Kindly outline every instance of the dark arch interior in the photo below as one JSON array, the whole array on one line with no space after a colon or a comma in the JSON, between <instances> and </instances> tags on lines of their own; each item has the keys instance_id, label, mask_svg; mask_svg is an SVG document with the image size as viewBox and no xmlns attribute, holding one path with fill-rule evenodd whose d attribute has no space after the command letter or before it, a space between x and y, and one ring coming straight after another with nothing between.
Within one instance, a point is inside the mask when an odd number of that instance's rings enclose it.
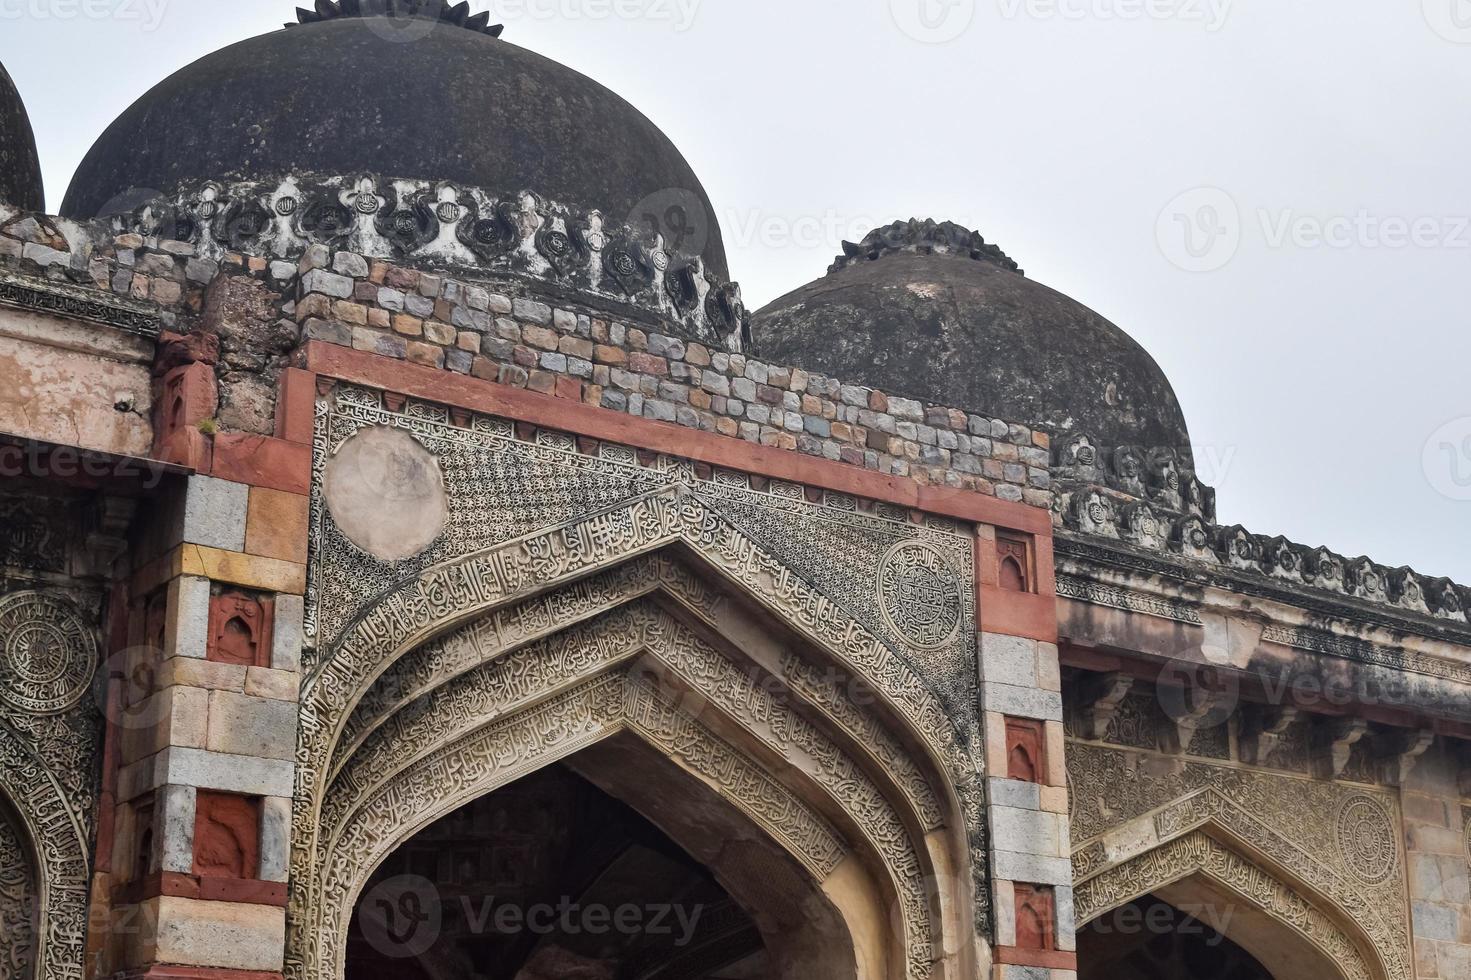
<instances>
[{"instance_id":1,"label":"dark arch interior","mask_svg":"<svg viewBox=\"0 0 1471 980\"><path fill-rule=\"evenodd\" d=\"M758 929L708 871L639 814L564 766L555 764L457 810L406 842L377 871L361 897L350 925L346 980L472 980L743 980L768 976L768 959Z\"/></svg>"},{"instance_id":2,"label":"dark arch interior","mask_svg":"<svg viewBox=\"0 0 1471 980\"><path fill-rule=\"evenodd\" d=\"M1274 980L1273 976L1247 952L1221 933L1229 928L1230 906L1178 909L1153 896L1145 896L1090 923L1078 933L1079 980Z\"/></svg>"}]
</instances>

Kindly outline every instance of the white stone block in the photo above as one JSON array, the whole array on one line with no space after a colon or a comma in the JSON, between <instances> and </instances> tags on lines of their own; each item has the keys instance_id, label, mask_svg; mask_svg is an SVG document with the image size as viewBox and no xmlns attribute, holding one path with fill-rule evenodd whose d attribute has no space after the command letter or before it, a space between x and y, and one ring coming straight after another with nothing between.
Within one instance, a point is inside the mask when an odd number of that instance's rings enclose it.
<instances>
[{"instance_id":1,"label":"white stone block","mask_svg":"<svg viewBox=\"0 0 1471 980\"><path fill-rule=\"evenodd\" d=\"M155 809L155 842L159 857L159 870L184 874L193 873L193 846L196 817L196 791L194 787L178 785L166 786L159 792Z\"/></svg>"},{"instance_id":2,"label":"white stone block","mask_svg":"<svg viewBox=\"0 0 1471 980\"><path fill-rule=\"evenodd\" d=\"M294 763L280 759L265 759L193 749L171 748L155 757L153 772L154 785L177 784L246 795L290 797L294 788Z\"/></svg>"}]
</instances>

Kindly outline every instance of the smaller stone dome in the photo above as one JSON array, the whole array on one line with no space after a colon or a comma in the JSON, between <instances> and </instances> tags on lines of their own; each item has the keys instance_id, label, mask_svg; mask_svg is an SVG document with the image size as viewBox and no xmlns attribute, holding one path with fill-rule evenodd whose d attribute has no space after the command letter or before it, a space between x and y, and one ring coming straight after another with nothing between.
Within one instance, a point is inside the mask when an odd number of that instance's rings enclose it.
<instances>
[{"instance_id":1,"label":"smaller stone dome","mask_svg":"<svg viewBox=\"0 0 1471 980\"><path fill-rule=\"evenodd\" d=\"M25 106L8 72L0 64L0 202L31 211L43 211L45 206L42 176L33 132Z\"/></svg>"},{"instance_id":2,"label":"smaller stone dome","mask_svg":"<svg viewBox=\"0 0 1471 980\"><path fill-rule=\"evenodd\" d=\"M783 296L755 314L752 325L756 355L902 395L1046 429L1059 436L1083 432L1109 446L1132 445L1176 449L1183 460L1190 460L1189 435L1181 408L1166 376L1150 355L1121 329L1069 297L1025 277L1012 260L978 234L954 223L910 220L875 230L859 244L848 243L826 276Z\"/></svg>"}]
</instances>

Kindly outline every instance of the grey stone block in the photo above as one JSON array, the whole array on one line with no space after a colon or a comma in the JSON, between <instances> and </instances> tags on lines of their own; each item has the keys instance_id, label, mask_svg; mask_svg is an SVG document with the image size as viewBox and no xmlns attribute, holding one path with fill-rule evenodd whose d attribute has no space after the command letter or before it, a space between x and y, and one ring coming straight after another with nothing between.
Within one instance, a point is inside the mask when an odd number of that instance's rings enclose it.
<instances>
[{"instance_id":1,"label":"grey stone block","mask_svg":"<svg viewBox=\"0 0 1471 980\"><path fill-rule=\"evenodd\" d=\"M271 665L274 669L296 671L300 669L300 658L303 641L304 599L300 596L281 594L275 599Z\"/></svg>"},{"instance_id":2,"label":"grey stone block","mask_svg":"<svg viewBox=\"0 0 1471 980\"><path fill-rule=\"evenodd\" d=\"M302 280L301 287L303 294L318 293L340 299L349 299L353 296L354 284L352 279L317 268L306 273Z\"/></svg>"},{"instance_id":3,"label":"grey stone block","mask_svg":"<svg viewBox=\"0 0 1471 980\"><path fill-rule=\"evenodd\" d=\"M993 873L998 879L1037 884L1071 887L1072 881L1071 859L1056 857L1051 858L1006 851L995 851L993 857Z\"/></svg>"},{"instance_id":4,"label":"grey stone block","mask_svg":"<svg viewBox=\"0 0 1471 980\"><path fill-rule=\"evenodd\" d=\"M1040 785L1013 779L994 777L988 780L989 804L994 807L1008 807L1027 810L1040 810Z\"/></svg>"},{"instance_id":5,"label":"grey stone block","mask_svg":"<svg viewBox=\"0 0 1471 980\"><path fill-rule=\"evenodd\" d=\"M210 595L209 579L190 576L182 576L170 584L166 617L164 656L169 657L187 657L203 660L207 654Z\"/></svg>"},{"instance_id":6,"label":"grey stone block","mask_svg":"<svg viewBox=\"0 0 1471 980\"><path fill-rule=\"evenodd\" d=\"M188 478L183 511L183 524L180 540L184 543L197 544L219 549L238 552L244 550L249 490L248 486L214 478L194 475Z\"/></svg>"},{"instance_id":7,"label":"grey stone block","mask_svg":"<svg viewBox=\"0 0 1471 980\"><path fill-rule=\"evenodd\" d=\"M999 634L983 633L981 639L981 681L989 683L998 683L1028 688L1037 686L1037 646L1035 641Z\"/></svg>"},{"instance_id":8,"label":"grey stone block","mask_svg":"<svg viewBox=\"0 0 1471 980\"><path fill-rule=\"evenodd\" d=\"M1060 693L1043 691L1034 687L1029 688L999 683L982 683L982 700L984 709L1015 717L1054 721L1062 721L1062 701Z\"/></svg>"},{"instance_id":9,"label":"grey stone block","mask_svg":"<svg viewBox=\"0 0 1471 980\"><path fill-rule=\"evenodd\" d=\"M266 881L285 882L288 878L291 837L291 799L268 796L263 802L260 835L260 879Z\"/></svg>"}]
</instances>

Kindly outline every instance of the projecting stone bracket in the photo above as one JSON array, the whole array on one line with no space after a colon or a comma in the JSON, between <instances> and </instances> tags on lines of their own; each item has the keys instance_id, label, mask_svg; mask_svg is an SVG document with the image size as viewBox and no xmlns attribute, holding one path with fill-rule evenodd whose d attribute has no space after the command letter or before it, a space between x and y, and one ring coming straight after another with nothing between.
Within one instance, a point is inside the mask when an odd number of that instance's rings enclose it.
<instances>
[{"instance_id":1,"label":"projecting stone bracket","mask_svg":"<svg viewBox=\"0 0 1471 980\"><path fill-rule=\"evenodd\" d=\"M1428 751L1435 739L1435 732L1428 730L1413 730L1406 732L1388 733L1375 738L1374 752L1379 768L1382 781L1391 786L1401 786L1414 770L1422 756Z\"/></svg>"},{"instance_id":2,"label":"projecting stone bracket","mask_svg":"<svg viewBox=\"0 0 1471 980\"><path fill-rule=\"evenodd\" d=\"M1313 733L1313 765L1319 778L1335 779L1340 777L1346 770L1352 755L1353 749L1370 731L1367 719L1356 717L1320 719L1315 726Z\"/></svg>"},{"instance_id":3,"label":"projecting stone bracket","mask_svg":"<svg viewBox=\"0 0 1471 980\"><path fill-rule=\"evenodd\" d=\"M1118 709L1133 686L1134 679L1127 675L1115 672L1091 676L1082 686L1079 699L1079 706L1085 737L1091 740L1103 740Z\"/></svg>"},{"instance_id":4,"label":"projecting stone bracket","mask_svg":"<svg viewBox=\"0 0 1471 980\"><path fill-rule=\"evenodd\" d=\"M1263 765L1281 745L1283 738L1300 715L1299 709L1291 706L1253 706L1244 711L1240 747L1242 761L1252 765Z\"/></svg>"}]
</instances>

